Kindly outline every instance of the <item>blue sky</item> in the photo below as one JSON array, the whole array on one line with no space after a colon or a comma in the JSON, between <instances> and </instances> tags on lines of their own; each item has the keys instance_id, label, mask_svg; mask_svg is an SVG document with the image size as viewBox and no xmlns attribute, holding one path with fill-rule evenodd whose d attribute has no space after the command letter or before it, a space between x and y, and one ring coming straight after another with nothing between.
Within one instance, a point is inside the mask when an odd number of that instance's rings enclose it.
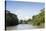
<instances>
[{"instance_id":1,"label":"blue sky","mask_svg":"<svg viewBox=\"0 0 46 31\"><path fill-rule=\"evenodd\" d=\"M38 15L36 14L40 13L40 10L43 9L45 4L44 3L34 2L26 2L14 1L7 1L6 5L6 9L10 11L12 13L16 14L17 15L19 19L25 19L32 18L33 15Z\"/></svg>"}]
</instances>

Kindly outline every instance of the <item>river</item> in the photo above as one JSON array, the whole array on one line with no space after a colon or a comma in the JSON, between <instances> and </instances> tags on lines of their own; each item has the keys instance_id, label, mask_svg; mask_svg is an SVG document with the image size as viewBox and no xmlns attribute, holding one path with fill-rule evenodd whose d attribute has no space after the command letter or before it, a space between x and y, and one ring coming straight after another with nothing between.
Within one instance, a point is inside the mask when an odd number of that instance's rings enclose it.
<instances>
[{"instance_id":1,"label":"river","mask_svg":"<svg viewBox=\"0 0 46 31\"><path fill-rule=\"evenodd\" d=\"M30 29L34 29L37 28L29 24L20 24L16 26L13 26L7 27L7 30L26 30Z\"/></svg>"}]
</instances>

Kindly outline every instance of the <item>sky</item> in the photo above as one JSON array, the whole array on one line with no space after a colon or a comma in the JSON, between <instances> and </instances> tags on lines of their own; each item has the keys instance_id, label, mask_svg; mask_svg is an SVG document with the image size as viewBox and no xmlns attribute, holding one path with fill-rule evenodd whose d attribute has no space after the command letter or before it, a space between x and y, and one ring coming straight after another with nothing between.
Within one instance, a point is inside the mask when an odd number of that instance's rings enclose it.
<instances>
[{"instance_id":1,"label":"sky","mask_svg":"<svg viewBox=\"0 0 46 31\"><path fill-rule=\"evenodd\" d=\"M44 3L34 2L29 2L17 1L7 1L6 5L6 9L10 11L12 13L16 14L19 19L23 19L26 20L30 18L32 19L32 16L35 15L39 14L41 9L43 9L45 4Z\"/></svg>"},{"instance_id":2,"label":"sky","mask_svg":"<svg viewBox=\"0 0 46 31\"><path fill-rule=\"evenodd\" d=\"M45 2L45 0L5 0L8 1L22 1L33 2Z\"/></svg>"}]
</instances>

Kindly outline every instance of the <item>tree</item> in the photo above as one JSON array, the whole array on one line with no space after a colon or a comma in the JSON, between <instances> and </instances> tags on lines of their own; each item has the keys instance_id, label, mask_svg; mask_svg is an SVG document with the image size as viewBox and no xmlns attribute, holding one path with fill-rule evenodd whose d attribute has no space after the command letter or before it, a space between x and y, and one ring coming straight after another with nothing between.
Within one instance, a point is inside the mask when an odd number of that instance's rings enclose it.
<instances>
[{"instance_id":1,"label":"tree","mask_svg":"<svg viewBox=\"0 0 46 31\"><path fill-rule=\"evenodd\" d=\"M45 23L45 11L44 10L45 8L41 10L41 14L40 12L39 14L32 17L32 24L35 25L39 26L40 25L44 23Z\"/></svg>"},{"instance_id":2,"label":"tree","mask_svg":"<svg viewBox=\"0 0 46 31\"><path fill-rule=\"evenodd\" d=\"M17 15L14 14L9 12L7 9L5 13L6 17L6 24L4 25L9 26L17 25L18 24L18 20Z\"/></svg>"}]
</instances>

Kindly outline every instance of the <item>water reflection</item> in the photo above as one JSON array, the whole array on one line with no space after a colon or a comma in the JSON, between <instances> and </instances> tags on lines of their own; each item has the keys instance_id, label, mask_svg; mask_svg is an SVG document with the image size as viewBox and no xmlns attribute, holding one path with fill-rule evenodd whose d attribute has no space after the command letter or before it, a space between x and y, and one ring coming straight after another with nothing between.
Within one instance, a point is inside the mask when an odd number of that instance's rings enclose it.
<instances>
[{"instance_id":1,"label":"water reflection","mask_svg":"<svg viewBox=\"0 0 46 31\"><path fill-rule=\"evenodd\" d=\"M35 29L36 27L29 24L20 24L16 26L13 26L7 27L7 30L24 30L31 29Z\"/></svg>"},{"instance_id":2,"label":"water reflection","mask_svg":"<svg viewBox=\"0 0 46 31\"><path fill-rule=\"evenodd\" d=\"M7 30L19 30L30 29L35 28L31 25L27 24L20 24L16 26L13 26L7 27Z\"/></svg>"}]
</instances>

